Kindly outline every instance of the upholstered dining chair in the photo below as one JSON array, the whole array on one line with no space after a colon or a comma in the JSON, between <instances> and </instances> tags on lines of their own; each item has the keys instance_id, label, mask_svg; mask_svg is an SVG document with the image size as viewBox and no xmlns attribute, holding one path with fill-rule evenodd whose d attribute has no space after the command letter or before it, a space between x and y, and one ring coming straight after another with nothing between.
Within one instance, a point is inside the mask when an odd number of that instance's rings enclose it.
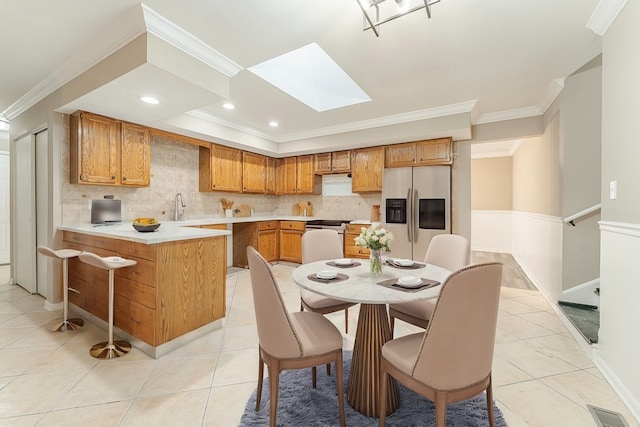
<instances>
[{"instance_id":1,"label":"upholstered dining chair","mask_svg":"<svg viewBox=\"0 0 640 427\"><path fill-rule=\"evenodd\" d=\"M456 271L470 263L470 248L468 240L462 236L453 234L441 234L433 237L426 251L424 262L441 267L453 272ZM390 328L393 337L395 321L396 318L419 327L426 328L434 308L436 299L422 301L416 301L408 303L398 304L389 304L389 312Z\"/></svg>"},{"instance_id":2,"label":"upholstered dining chair","mask_svg":"<svg viewBox=\"0 0 640 427\"><path fill-rule=\"evenodd\" d=\"M446 423L446 410L448 404L464 400L486 391L487 408L490 427L495 426L491 374L500 293L502 270L502 263L486 263L466 267L452 274L443 284L430 321L425 332L418 333L391 340L384 344L381 351L380 379L381 389L380 396L386 396L388 374L412 390L435 402L436 427L444 427ZM379 404L380 415L379 426L385 426L386 399L381 398Z\"/></svg>"},{"instance_id":3,"label":"upholstered dining chair","mask_svg":"<svg viewBox=\"0 0 640 427\"><path fill-rule=\"evenodd\" d=\"M280 371L312 367L315 375L315 367L322 364L335 363L337 395L341 426L345 427L345 415L343 389L343 370L342 335L336 327L319 313L303 312L288 313L269 264L253 247L249 246L247 252L259 340L259 367L256 411L260 408L264 370L264 363L268 366L270 402L270 426L275 427L277 411L279 378Z\"/></svg>"},{"instance_id":4,"label":"upholstered dining chair","mask_svg":"<svg viewBox=\"0 0 640 427\"><path fill-rule=\"evenodd\" d=\"M343 248L338 234L335 230L327 229L316 229L305 232L302 237L302 263L304 264L324 260L335 260L343 257ZM323 296L301 288L301 312L305 309L309 311L324 314L332 313L341 310L345 310L345 333L348 333L348 308L356 304L354 303L342 301Z\"/></svg>"}]
</instances>

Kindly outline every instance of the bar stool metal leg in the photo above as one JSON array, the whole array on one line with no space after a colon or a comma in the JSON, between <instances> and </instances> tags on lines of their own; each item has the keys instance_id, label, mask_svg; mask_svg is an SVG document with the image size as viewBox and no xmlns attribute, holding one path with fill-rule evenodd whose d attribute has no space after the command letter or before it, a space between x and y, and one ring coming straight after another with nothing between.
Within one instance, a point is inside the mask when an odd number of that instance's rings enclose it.
<instances>
[{"instance_id":1,"label":"bar stool metal leg","mask_svg":"<svg viewBox=\"0 0 640 427\"><path fill-rule=\"evenodd\" d=\"M95 344L90 351L91 356L102 359L110 359L120 357L128 353L131 349L130 343L120 340L114 342L113 337L114 305L114 270L109 268L109 308L108 337L108 341Z\"/></svg>"},{"instance_id":2,"label":"bar stool metal leg","mask_svg":"<svg viewBox=\"0 0 640 427\"><path fill-rule=\"evenodd\" d=\"M58 320L49 324L49 330L53 332L60 332L76 330L80 328L84 325L84 320L80 318L68 318L68 289L69 291L68 282L68 258L62 258L63 270L63 317L62 321Z\"/></svg>"}]
</instances>

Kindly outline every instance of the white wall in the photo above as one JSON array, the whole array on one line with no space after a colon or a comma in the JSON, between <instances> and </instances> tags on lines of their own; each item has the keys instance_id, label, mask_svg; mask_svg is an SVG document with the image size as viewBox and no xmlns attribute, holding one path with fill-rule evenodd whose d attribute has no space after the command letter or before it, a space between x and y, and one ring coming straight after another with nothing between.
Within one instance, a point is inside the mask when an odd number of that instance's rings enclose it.
<instances>
[{"instance_id":1,"label":"white wall","mask_svg":"<svg viewBox=\"0 0 640 427\"><path fill-rule=\"evenodd\" d=\"M473 210L471 216L471 222L472 226L470 242L472 250L477 251L502 252L511 253L513 249L513 212L510 210Z\"/></svg>"},{"instance_id":2,"label":"white wall","mask_svg":"<svg viewBox=\"0 0 640 427\"><path fill-rule=\"evenodd\" d=\"M602 151L602 175L601 190L602 206L600 271L601 275L601 307L598 364L607 378L626 402L636 418L640 420L640 344L638 326L640 322L640 287L638 281L640 270L640 170L638 163L640 156L640 145L637 140L640 133L640 96L640 52L636 41L640 39L640 1L628 1L603 38L603 56ZM618 194L615 200L609 200L609 183L612 179L618 182Z\"/></svg>"}]
</instances>

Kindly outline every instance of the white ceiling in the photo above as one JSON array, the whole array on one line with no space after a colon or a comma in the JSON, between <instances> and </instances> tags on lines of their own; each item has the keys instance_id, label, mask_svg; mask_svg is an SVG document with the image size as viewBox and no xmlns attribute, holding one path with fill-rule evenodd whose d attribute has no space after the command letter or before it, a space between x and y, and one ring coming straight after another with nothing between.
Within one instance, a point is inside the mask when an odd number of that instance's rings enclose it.
<instances>
[{"instance_id":1,"label":"white ceiling","mask_svg":"<svg viewBox=\"0 0 640 427\"><path fill-rule=\"evenodd\" d=\"M161 38L169 34L182 36L163 40L184 50L169 56L150 35L144 63L123 71L120 77L79 95L57 109L66 113L78 108L211 140L219 139L272 152L299 144L307 149L366 138L397 142L413 137L436 137L449 133L457 139L469 139L470 133L454 119L452 125L426 126L427 121L436 117L456 118L465 113L467 123L485 123L502 119L541 115L560 90L564 79L601 52L601 37L586 27L599 0L444 0L433 6L430 21L422 10L380 26L379 39L370 31L362 32L362 14L355 0L325 0L317 2L294 0L219 0L203 1L146 0L146 21L139 1L33 0L3 0L0 40L4 63L0 70L0 111L10 120L60 86L67 83L141 34L149 33ZM324 49L370 97L373 101L319 113L249 72L247 68L314 42ZM185 50L192 55L218 53L230 62L218 68L184 55ZM163 102L160 107L140 104L137 99L142 92L159 95ZM238 107L234 110L225 110L221 104L228 99ZM213 88L205 87L209 73L217 79ZM380 125L382 132L360 131ZM281 126L271 129L268 121L277 120Z\"/></svg>"}]
</instances>

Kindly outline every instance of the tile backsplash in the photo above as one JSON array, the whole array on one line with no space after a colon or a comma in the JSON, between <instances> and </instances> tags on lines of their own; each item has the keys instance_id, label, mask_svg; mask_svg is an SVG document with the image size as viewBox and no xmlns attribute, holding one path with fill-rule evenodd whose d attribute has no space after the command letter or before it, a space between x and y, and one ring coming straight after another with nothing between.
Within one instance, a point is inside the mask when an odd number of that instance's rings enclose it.
<instances>
[{"instance_id":1,"label":"tile backsplash","mask_svg":"<svg viewBox=\"0 0 640 427\"><path fill-rule=\"evenodd\" d=\"M293 205L299 202L310 201L313 207L313 216L328 219L369 219L372 205L381 203L381 193L344 196L298 195L277 196L216 192L199 192L198 187L198 164L199 150L196 146L161 137L153 137L151 147L151 186L146 188L131 188L69 184L69 147L68 143L63 146L62 158L65 164L62 170L63 176L63 224L86 223L90 221L90 207L92 199L100 199L107 195L113 195L117 199L122 200L122 221L129 221L137 217L154 217L162 221L174 220L176 194L181 192L187 205L182 219L195 219L219 217L224 216L220 202L221 197L234 201L234 205L247 204L254 208L254 215L269 215L284 216L293 214Z\"/></svg>"}]
</instances>

